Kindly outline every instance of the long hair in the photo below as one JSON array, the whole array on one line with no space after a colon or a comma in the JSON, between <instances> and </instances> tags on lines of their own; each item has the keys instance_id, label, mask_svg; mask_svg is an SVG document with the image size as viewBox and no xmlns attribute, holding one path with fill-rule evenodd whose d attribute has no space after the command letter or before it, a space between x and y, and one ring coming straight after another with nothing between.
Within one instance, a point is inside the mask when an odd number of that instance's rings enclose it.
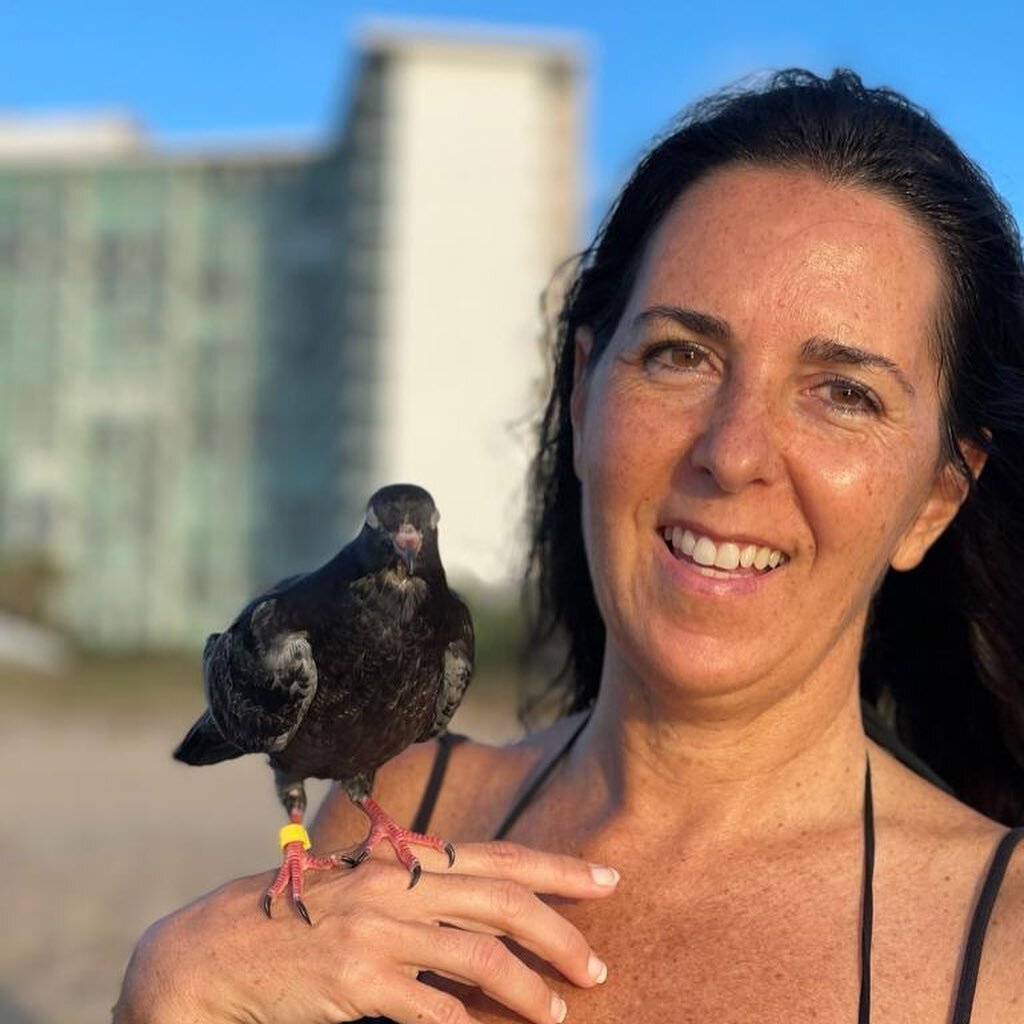
<instances>
[{"instance_id":1,"label":"long hair","mask_svg":"<svg viewBox=\"0 0 1024 1024\"><path fill-rule=\"evenodd\" d=\"M587 708L597 696L606 637L586 562L581 526L581 491L573 469L570 412L576 331L585 325L594 333L593 359L607 345L625 308L648 242L673 203L692 185L719 167L742 165L809 169L829 182L873 191L904 207L931 236L943 261L946 295L935 320L934 343L942 390L943 457L957 467L969 484L969 497L955 520L913 572L888 572L872 607L861 669L861 696L884 711L901 739L973 807L1007 823L1024 822L1024 521L1024 270L1016 224L988 179L926 112L889 88L866 88L854 73L841 69L826 79L795 68L775 74L758 86L718 93L692 106L643 158L577 266L556 326L552 389L544 412L531 480L532 540L527 581L534 600L530 645L535 651L564 643L565 658L553 689L564 711ZM965 441L989 454L983 473L975 482L960 450Z\"/></svg>"}]
</instances>

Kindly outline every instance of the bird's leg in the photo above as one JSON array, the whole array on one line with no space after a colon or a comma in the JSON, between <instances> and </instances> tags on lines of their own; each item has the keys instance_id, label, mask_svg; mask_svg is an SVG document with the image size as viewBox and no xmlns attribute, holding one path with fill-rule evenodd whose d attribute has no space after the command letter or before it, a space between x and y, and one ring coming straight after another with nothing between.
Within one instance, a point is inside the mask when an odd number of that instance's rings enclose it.
<instances>
[{"instance_id":1,"label":"bird's leg","mask_svg":"<svg viewBox=\"0 0 1024 1024\"><path fill-rule=\"evenodd\" d=\"M412 831L398 824L368 795L353 795L350 791L349 796L364 812L370 820L371 828L367 837L352 854L344 856L346 863L355 866L365 860L379 841L385 838L389 841L399 860L410 872L409 889L419 881L422 870L421 864L409 848L410 844L427 846L440 852L446 853L450 868L455 862L455 850L451 843L435 837Z\"/></svg>"},{"instance_id":2,"label":"bird's leg","mask_svg":"<svg viewBox=\"0 0 1024 1024\"><path fill-rule=\"evenodd\" d=\"M275 879L262 896L262 909L270 918L272 901L288 886L292 902L305 921L311 925L312 921L303 899L304 891L304 873L308 870L329 870L347 862L340 856L316 857L308 852L311 844L306 830L302 824L306 806L306 798L302 781L278 779L278 791L288 813L290 823L280 830L279 837L283 857L281 866Z\"/></svg>"}]
</instances>

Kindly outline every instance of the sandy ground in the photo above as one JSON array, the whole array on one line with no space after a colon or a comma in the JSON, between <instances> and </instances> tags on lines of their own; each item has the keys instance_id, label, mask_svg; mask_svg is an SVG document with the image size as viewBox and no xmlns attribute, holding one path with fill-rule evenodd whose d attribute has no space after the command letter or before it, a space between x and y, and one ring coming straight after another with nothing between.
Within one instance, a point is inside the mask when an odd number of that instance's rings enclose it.
<instances>
[{"instance_id":1,"label":"sandy ground","mask_svg":"<svg viewBox=\"0 0 1024 1024\"><path fill-rule=\"evenodd\" d=\"M148 923L227 878L273 867L280 815L269 770L261 759L252 757L199 770L173 762L168 755L193 718L188 709L131 716L0 706L0 1024L88 1024L108 1020L130 950ZM496 742L519 735L511 696L499 700L475 698L471 691L452 728ZM326 784L310 784L310 807L317 806ZM215 820L206 809L219 809Z\"/></svg>"}]
</instances>

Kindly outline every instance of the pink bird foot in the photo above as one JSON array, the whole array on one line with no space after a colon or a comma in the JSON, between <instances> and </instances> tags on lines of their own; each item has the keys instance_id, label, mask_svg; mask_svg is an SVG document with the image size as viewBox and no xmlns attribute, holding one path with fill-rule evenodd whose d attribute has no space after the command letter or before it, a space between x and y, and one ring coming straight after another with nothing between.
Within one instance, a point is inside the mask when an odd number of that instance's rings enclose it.
<instances>
[{"instance_id":1,"label":"pink bird foot","mask_svg":"<svg viewBox=\"0 0 1024 1024\"><path fill-rule=\"evenodd\" d=\"M422 872L421 864L409 848L409 844L426 846L446 854L450 868L455 863L455 849L452 844L439 838L412 831L398 824L371 798L355 801L370 819L371 828L367 837L354 852L343 857L344 861L353 867L365 861L379 841L386 838L390 843L400 861L410 873L409 889L415 886Z\"/></svg>"},{"instance_id":2,"label":"pink bird foot","mask_svg":"<svg viewBox=\"0 0 1024 1024\"><path fill-rule=\"evenodd\" d=\"M283 854L283 862L274 881L265 892L261 902L264 912L270 918L273 900L289 886L293 905L308 924L312 925L310 914L303 900L304 890L304 872L311 870L329 870L347 863L346 859L337 854L325 857L318 857L307 853L311 845L306 829L299 822L293 822L279 830L279 840Z\"/></svg>"}]
</instances>

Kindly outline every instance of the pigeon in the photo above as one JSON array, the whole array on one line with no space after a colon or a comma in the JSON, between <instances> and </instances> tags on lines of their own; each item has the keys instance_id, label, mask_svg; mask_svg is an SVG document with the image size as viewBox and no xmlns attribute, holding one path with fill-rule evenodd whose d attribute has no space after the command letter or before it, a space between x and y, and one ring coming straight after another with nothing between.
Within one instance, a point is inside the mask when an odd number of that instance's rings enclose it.
<instances>
[{"instance_id":1,"label":"pigeon","mask_svg":"<svg viewBox=\"0 0 1024 1024\"><path fill-rule=\"evenodd\" d=\"M411 744L427 740L443 732L467 689L474 665L474 632L468 606L448 587L438 548L438 511L429 492L413 484L394 484L378 490L370 499L361 532L334 557L313 572L289 577L248 603L224 632L209 635L203 651L203 677L208 706L173 753L176 759L194 765L217 763L249 753L267 753L289 822L278 835L284 858L277 876L262 897L262 907L269 917L273 900L289 885L293 904L307 923L313 923L303 899L305 871L360 864L385 837L410 873L410 888L420 879L421 865L408 847L419 844L447 853L450 867L456 856L451 843L402 828L371 797L376 769ZM303 821L306 805L305 778L333 778L370 820L370 834L350 853L313 857Z\"/></svg>"}]
</instances>

